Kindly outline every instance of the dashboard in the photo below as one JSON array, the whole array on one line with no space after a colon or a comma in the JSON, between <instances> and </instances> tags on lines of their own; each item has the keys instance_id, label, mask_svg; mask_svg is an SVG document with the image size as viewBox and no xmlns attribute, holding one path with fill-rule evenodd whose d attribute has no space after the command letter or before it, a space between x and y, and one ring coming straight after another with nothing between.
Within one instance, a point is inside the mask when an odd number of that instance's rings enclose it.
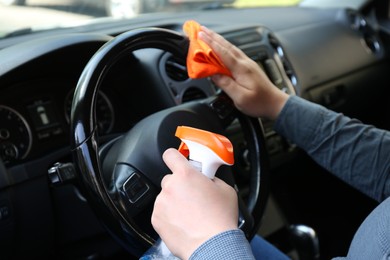
<instances>
[{"instance_id":1,"label":"dashboard","mask_svg":"<svg viewBox=\"0 0 390 260\"><path fill-rule=\"evenodd\" d=\"M90 243L98 244L104 232L97 222L91 220L93 214L79 193L68 187L52 191L47 180L47 170L57 162L72 162L70 143L70 112L72 108L73 94L81 74L88 61L101 46L123 32L140 27L160 27L182 33L181 26L188 19L194 19L218 32L241 49L261 67L277 87L291 95L297 95L363 121L390 130L388 98L390 90L386 84L389 68L387 48L390 37L389 17L382 13L384 3L373 3L362 10L341 9L290 8L226 9L210 12L196 12L172 16L156 15L153 19L139 18L130 23L126 21L116 21L103 26L81 27L77 32L67 29L58 34L43 31L35 40L33 35L7 39L0 43L0 61L5 65L0 66L0 155L7 173L0 178L0 209L6 207L7 211L0 218L0 238L13 250L20 247L38 256L43 252L49 252L54 243L62 250L73 253L71 246L81 240L87 248ZM99 142L104 143L123 134L143 118L159 110L214 95L219 90L208 78L195 80L188 78L184 60L164 51L155 49L143 49L130 54L124 59L120 60L102 82L96 102L96 117L98 122ZM271 168L275 173L275 178L279 181L286 177L286 168L311 171L307 165L313 165L296 147L273 131L273 122L263 120ZM336 228L346 223L351 214L362 216L372 207L372 202L348 190L362 201L362 211L345 213L346 220L337 224L330 222ZM31 220L26 213L27 209L35 209L38 215L33 218L50 224L42 226L30 227ZM280 192L279 200L283 207L290 203L280 185L274 192ZM328 257L346 249L344 244L336 248L329 246ZM292 221L302 220L294 210L285 215ZM246 149L241 149L238 156L244 169ZM70 212L73 207L80 209L79 221ZM32 234L40 231L39 239L30 243ZM317 214L329 214L330 209L325 206ZM356 226L351 226L351 232L346 232L345 241L349 239ZM305 212L303 205L308 201L301 201L296 207ZM312 185L323 186L324 180L320 179ZM339 193L346 192L343 185ZM23 232L20 227L26 228L29 232ZM31 200L23 200L27 196L31 196ZM100 238L85 242L92 237ZM313 171L323 171L315 167ZM302 182L298 177L294 182ZM78 232L82 225L84 231Z\"/></svg>"},{"instance_id":2,"label":"dashboard","mask_svg":"<svg viewBox=\"0 0 390 260\"><path fill-rule=\"evenodd\" d=\"M7 128L1 129L0 134L2 141L0 145L0 156L7 167L26 161L38 158L49 151L67 145L69 141L69 123L74 90L82 67L79 60L72 61L66 56L74 47L68 47L63 49L56 50L60 63L66 62L72 66L79 66L78 70L71 71L70 75L60 69L63 65L49 60L45 57L41 57L37 64L32 65L46 70L51 76L35 74L28 79L12 84L4 90L0 98L1 105L0 110L1 121L6 122ZM105 85L100 88L96 106L99 134L104 135L117 134L131 127L140 117L138 107L147 105L146 100L144 104L139 104L138 100L126 107L126 96L130 101L136 94L133 88L141 88L145 85L151 84L147 76L141 74L134 77L131 72L145 67L153 68L167 87L161 89L168 92L167 100L162 99L158 101L164 107L206 97L215 94L218 89L208 80L190 80L187 75L184 60L178 60L170 54L155 50L146 50L132 55L132 62L120 66L122 81L118 84ZM269 29L261 27L239 29L235 32L227 33L225 37L238 46L262 67L272 79L276 86L290 94L294 94L298 84L296 76L280 45ZM149 113L156 109L154 103L150 111L141 108L141 113ZM51 71L51 66L58 67L60 71ZM118 74L110 77L118 82ZM129 72L127 76L124 72L127 68ZM88 62L86 57L83 62Z\"/></svg>"},{"instance_id":3,"label":"dashboard","mask_svg":"<svg viewBox=\"0 0 390 260\"><path fill-rule=\"evenodd\" d=\"M329 11L311 10L301 15L319 14L309 25L295 26L293 30L278 30L279 24L274 25L274 31L265 26L241 25L248 18L240 19L240 23L225 29L223 25L217 27L226 38L241 49L264 69L275 84L289 94L297 94L334 108L343 104L343 96L349 87L342 84L327 90L326 96L318 95L315 86L380 61L384 56L384 44L360 13L350 10ZM85 35L68 46L64 45L59 41L74 39L63 35L46 43L50 47L49 51L43 49L33 54L16 45L22 53L19 59L12 59L8 68L28 62L33 64L22 64L28 72L25 80L20 80L7 86L2 92L0 99L1 109L1 120L10 124L11 129L1 129L0 134L2 142L0 146L0 155L6 165L11 165L36 158L51 150L67 144L69 132L69 117L72 100L72 94L80 74L90 55L104 42L100 39L94 42L94 36L87 40ZM176 104L214 94L216 90L209 82L189 80L186 74L184 61L178 61L162 53L151 50L143 55L142 60L150 64L138 64L136 56L133 63L125 64L129 71L143 67L152 67L152 72L162 79ZM123 109L125 100L118 101L126 95L131 96L130 88L138 88L150 83L150 79L137 79L138 74L134 79L121 75L131 85L127 90L123 83L102 87L96 104L99 121L99 131L103 134L118 133L127 129L136 122L138 115L132 119L122 117L137 113L138 109L129 110ZM318 52L316 43L306 41L302 36L303 29L306 36L321 30L315 41L327 48ZM181 23L166 26L169 29L180 30ZM204 24L213 26L214 20L206 16ZM302 9L290 9L298 18ZM62 71L65 65L74 67L72 71ZM250 17L253 10L247 10L243 16ZM39 71L30 70L29 66L39 68ZM199 14L198 19L202 22L204 14ZM168 100L163 106L169 106L173 103ZM37 42L36 48L42 48L41 42ZM334 14L334 20L325 19ZM349 58L340 60L341 55ZM144 104L132 103L137 107ZM58 61L52 59L56 54ZM70 57L77 55L77 60ZM340 37L329 37L335 34ZM80 49L77 45L85 45ZM98 35L103 38L110 36ZM272 9L265 14L272 13Z\"/></svg>"}]
</instances>

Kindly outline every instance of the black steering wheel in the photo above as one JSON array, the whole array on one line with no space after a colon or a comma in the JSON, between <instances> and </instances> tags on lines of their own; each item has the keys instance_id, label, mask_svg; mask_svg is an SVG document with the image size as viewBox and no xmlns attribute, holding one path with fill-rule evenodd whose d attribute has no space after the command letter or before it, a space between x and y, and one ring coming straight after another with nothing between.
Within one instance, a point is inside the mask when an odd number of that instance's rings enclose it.
<instances>
[{"instance_id":1,"label":"black steering wheel","mask_svg":"<svg viewBox=\"0 0 390 260\"><path fill-rule=\"evenodd\" d=\"M161 188L160 183L163 176L169 172L161 157L162 153L169 147L179 148L180 140L174 135L177 127L181 125L195 127L228 136L228 128L239 129L239 137L245 139L246 147L245 159L250 166L247 175L245 192L238 188L237 179L240 172L234 167L220 167L216 175L237 189L239 195L240 213L239 227L244 231L248 239L252 238L258 230L264 210L268 193L267 184L267 157L261 120L244 115L235 108L231 100L222 92L214 96L165 109L143 119L126 133L104 144L99 145L95 106L98 90L103 80L117 61L135 51L144 48L157 48L171 53L185 60L188 48L188 39L175 31L156 28L146 28L126 32L114 38L101 47L90 60L84 69L75 91L71 112L71 142L74 161L78 173L80 189L103 224L114 238L129 251L136 256L140 256L155 242L158 237L150 222L154 200Z\"/></svg>"}]
</instances>

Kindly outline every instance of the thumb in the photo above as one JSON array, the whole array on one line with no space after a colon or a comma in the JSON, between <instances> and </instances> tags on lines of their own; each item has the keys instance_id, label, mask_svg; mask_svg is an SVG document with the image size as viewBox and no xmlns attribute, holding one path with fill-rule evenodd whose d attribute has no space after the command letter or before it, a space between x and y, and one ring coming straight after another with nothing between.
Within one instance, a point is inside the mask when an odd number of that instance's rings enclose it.
<instances>
[{"instance_id":1,"label":"thumb","mask_svg":"<svg viewBox=\"0 0 390 260\"><path fill-rule=\"evenodd\" d=\"M178 173L186 171L184 170L191 167L187 159L176 149L172 148L168 148L163 154L162 157L165 163L172 173Z\"/></svg>"}]
</instances>

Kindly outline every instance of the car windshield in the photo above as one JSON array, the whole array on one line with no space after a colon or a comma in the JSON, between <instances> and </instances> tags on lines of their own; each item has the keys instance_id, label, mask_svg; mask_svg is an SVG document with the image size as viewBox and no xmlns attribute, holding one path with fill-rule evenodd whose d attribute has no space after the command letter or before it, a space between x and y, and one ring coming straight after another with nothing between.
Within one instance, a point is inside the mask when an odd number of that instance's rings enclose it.
<instances>
[{"instance_id":1,"label":"car windshield","mask_svg":"<svg viewBox=\"0 0 390 260\"><path fill-rule=\"evenodd\" d=\"M221 8L239 8L277 6L292 6L301 4L305 6L316 6L321 7L325 5L342 5L352 7L362 1L352 0L329 1L319 0L304 0L300 2L299 0L220 0L216 1L206 0L0 0L0 38L8 38L14 36L50 29L71 27L115 19L130 19L141 16L147 16L152 18L159 13L170 13L187 12L201 9L203 10Z\"/></svg>"}]
</instances>

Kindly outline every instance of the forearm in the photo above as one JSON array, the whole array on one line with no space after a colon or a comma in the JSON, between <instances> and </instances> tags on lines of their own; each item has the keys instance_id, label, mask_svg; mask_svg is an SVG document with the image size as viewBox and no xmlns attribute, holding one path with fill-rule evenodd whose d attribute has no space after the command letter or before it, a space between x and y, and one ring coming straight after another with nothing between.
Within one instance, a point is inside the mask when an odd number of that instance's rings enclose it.
<instances>
[{"instance_id":1,"label":"forearm","mask_svg":"<svg viewBox=\"0 0 390 260\"><path fill-rule=\"evenodd\" d=\"M275 124L275 130L300 147L308 153L315 161L328 170L351 185L375 199L381 201L390 195L390 135L388 131L381 130L369 125L365 125L360 122L329 110L321 106L309 102L297 97L290 97L280 114Z\"/></svg>"}]
</instances>

